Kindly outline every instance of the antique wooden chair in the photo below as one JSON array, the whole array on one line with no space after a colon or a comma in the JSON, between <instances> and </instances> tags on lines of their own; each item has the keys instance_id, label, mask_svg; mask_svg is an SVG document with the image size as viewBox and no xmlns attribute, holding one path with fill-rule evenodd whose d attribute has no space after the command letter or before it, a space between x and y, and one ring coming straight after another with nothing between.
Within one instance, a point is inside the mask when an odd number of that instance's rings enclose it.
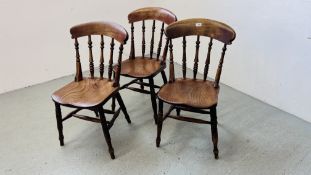
<instances>
[{"instance_id":1,"label":"antique wooden chair","mask_svg":"<svg viewBox=\"0 0 311 175\"><path fill-rule=\"evenodd\" d=\"M154 119L156 124L157 120L157 107L155 89L160 87L154 84L154 77L160 72L164 83L168 83L166 77L164 70L166 66L165 62L165 58L161 56L162 41L164 30L165 25L171 24L177 20L176 16L171 12L165 9L157 7L148 7L135 10L128 15L128 20L131 25L131 42L130 55L128 59L122 62L121 71L122 76L134 78L133 80L121 87L126 88L134 91L151 95L151 100L154 113ZM142 52L140 56L137 56L135 51L134 32L134 23L138 23L136 22L141 22L142 26ZM145 53L146 48L145 29L145 21L152 20L150 51L148 56ZM156 26L156 21L161 22L160 37L156 54L154 52L155 32ZM139 84L141 88L128 87L133 84ZM166 52L168 47L168 41L167 41L163 52ZM147 78L150 81L147 83L142 81ZM144 89L145 86L149 87L150 91ZM114 108L114 103L112 103L112 108Z\"/></svg>"},{"instance_id":2,"label":"antique wooden chair","mask_svg":"<svg viewBox=\"0 0 311 175\"><path fill-rule=\"evenodd\" d=\"M75 41L76 59L76 73L74 82L68 84L53 93L52 98L55 103L57 124L59 135L60 146L64 145L63 127L62 123L66 120L72 117L94 122L101 123L103 131L109 150L112 159L115 159L114 151L111 142L109 131L120 112L122 110L128 123L132 123L130 119L122 99L118 91L119 91L120 68L123 50L123 46L126 42L128 38L127 32L124 28L117 24L109 22L92 22L75 26L70 29L70 33ZM89 59L90 77L83 77L80 60L79 47L78 38L88 36ZM92 46L92 41L91 37L96 35L100 38L100 46L99 77L95 77L94 72L94 66ZM104 37L111 38L110 49L110 56L108 70L108 78L104 78ZM113 97L116 98L121 108L115 111L104 109L103 105ZM116 65L115 77L112 77L113 70L113 61L115 40L120 43L118 59L118 63ZM96 117L92 117L76 114L83 109L92 110L96 115ZM64 106L76 109L63 118L61 111L61 106ZM110 122L106 120L105 114L114 114Z\"/></svg>"},{"instance_id":3,"label":"antique wooden chair","mask_svg":"<svg viewBox=\"0 0 311 175\"><path fill-rule=\"evenodd\" d=\"M157 131L156 146L159 147L161 139L161 133L163 121L167 118L171 118L184 121L205 124L210 124L211 126L212 139L214 147L213 151L214 153L215 159L218 159L218 150L217 146L218 140L217 122L216 107L218 102L219 84L220 77L225 54L227 47L235 38L235 31L227 25L213 20L205 19L188 19L176 22L170 25L166 28L165 33L169 40L170 59L169 70L169 82L161 87L158 93L159 103L158 124ZM214 40L217 40L224 43L215 79L214 81L207 80L209 68L212 45ZM182 45L183 49L182 64L182 78L175 78L174 69L173 46L172 39L183 37ZM193 76L192 78L187 78L186 75L187 62L186 49L186 36L192 36L196 36L196 47L194 59ZM203 79L198 79L197 75L199 58L200 36L209 37L209 42L206 60L205 63ZM181 116L180 113L181 110L205 114L210 114L210 121L188 117ZM170 104L168 112L163 115L163 102ZM177 116L171 115L169 114L176 108Z\"/></svg>"}]
</instances>

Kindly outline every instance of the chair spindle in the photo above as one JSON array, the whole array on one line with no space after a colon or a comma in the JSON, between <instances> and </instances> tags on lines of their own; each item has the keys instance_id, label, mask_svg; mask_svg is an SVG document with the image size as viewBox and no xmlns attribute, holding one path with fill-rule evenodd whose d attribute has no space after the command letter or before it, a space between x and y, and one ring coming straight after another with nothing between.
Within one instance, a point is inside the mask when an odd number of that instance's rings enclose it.
<instances>
[{"instance_id":1,"label":"chair spindle","mask_svg":"<svg viewBox=\"0 0 311 175\"><path fill-rule=\"evenodd\" d=\"M143 20L142 23L142 56L144 59L145 55L145 20Z\"/></svg>"},{"instance_id":2,"label":"chair spindle","mask_svg":"<svg viewBox=\"0 0 311 175\"><path fill-rule=\"evenodd\" d=\"M173 46L171 38L170 40L169 48L170 52L170 67L169 72L170 70L169 74L170 73L169 77L169 81L170 83L175 81L174 67L173 54Z\"/></svg>"},{"instance_id":3,"label":"chair spindle","mask_svg":"<svg viewBox=\"0 0 311 175\"><path fill-rule=\"evenodd\" d=\"M111 42L110 46L111 44L110 51L111 49L110 56L110 57L108 69L108 78L110 82L111 80L112 72L113 70L112 69L113 65L112 67L113 63L113 58L114 44L115 46L114 42L114 38L112 38Z\"/></svg>"},{"instance_id":4,"label":"chair spindle","mask_svg":"<svg viewBox=\"0 0 311 175\"><path fill-rule=\"evenodd\" d=\"M161 30L160 34L160 38L158 46L157 55L157 61L159 58L160 54L162 45L162 41L164 30L164 22L162 22Z\"/></svg>"},{"instance_id":5,"label":"chair spindle","mask_svg":"<svg viewBox=\"0 0 311 175\"><path fill-rule=\"evenodd\" d=\"M88 35L88 41L89 55L89 63L90 73L92 80L94 77L94 64L93 57L92 48L92 44L91 35Z\"/></svg>"},{"instance_id":6,"label":"chair spindle","mask_svg":"<svg viewBox=\"0 0 311 175\"><path fill-rule=\"evenodd\" d=\"M217 88L219 87L219 83L222 70L222 68L224 60L225 53L227 48L226 49L227 45L228 44L224 44L223 49L222 47L222 52L218 67L215 79L214 87Z\"/></svg>"},{"instance_id":7,"label":"chair spindle","mask_svg":"<svg viewBox=\"0 0 311 175\"><path fill-rule=\"evenodd\" d=\"M163 52L163 56L161 64L164 65L166 65L167 52L168 50L169 40L166 36L166 41Z\"/></svg>"},{"instance_id":8,"label":"chair spindle","mask_svg":"<svg viewBox=\"0 0 311 175\"><path fill-rule=\"evenodd\" d=\"M100 79L103 79L104 69L104 51L103 53L104 49L104 40L103 35L101 35L100 50L101 50L100 53L100 63L99 67L100 75Z\"/></svg>"},{"instance_id":9,"label":"chair spindle","mask_svg":"<svg viewBox=\"0 0 311 175\"><path fill-rule=\"evenodd\" d=\"M75 81L77 82L82 80L83 78L81 65L80 61L79 46L78 40L79 39L75 38L75 42L74 46L75 44L76 56L76 70Z\"/></svg>"},{"instance_id":10,"label":"chair spindle","mask_svg":"<svg viewBox=\"0 0 311 175\"><path fill-rule=\"evenodd\" d=\"M154 44L154 40L155 26L155 20L153 20L152 29L151 43L150 46L150 59L153 58L153 54Z\"/></svg>"},{"instance_id":11,"label":"chair spindle","mask_svg":"<svg viewBox=\"0 0 311 175\"><path fill-rule=\"evenodd\" d=\"M187 78L186 77L186 68L187 70L186 63L186 38L187 37L183 36L183 43L182 41L183 45L183 52L182 65L183 79Z\"/></svg>"},{"instance_id":12,"label":"chair spindle","mask_svg":"<svg viewBox=\"0 0 311 175\"><path fill-rule=\"evenodd\" d=\"M134 59L135 57L135 52L134 37L134 24L132 21L131 26L131 44L130 55L130 59Z\"/></svg>"},{"instance_id":13,"label":"chair spindle","mask_svg":"<svg viewBox=\"0 0 311 175\"><path fill-rule=\"evenodd\" d=\"M206 81L209 69L210 62L211 48L212 50L213 41L212 43L213 39L214 38L210 38L210 42L209 43L207 56L204 69L204 81Z\"/></svg>"},{"instance_id":14,"label":"chair spindle","mask_svg":"<svg viewBox=\"0 0 311 175\"><path fill-rule=\"evenodd\" d=\"M193 75L193 79L196 80L197 73L198 69L199 55L198 57L199 53L200 41L200 37L201 36L197 35L196 48L196 50L194 62Z\"/></svg>"},{"instance_id":15,"label":"chair spindle","mask_svg":"<svg viewBox=\"0 0 311 175\"><path fill-rule=\"evenodd\" d=\"M123 44L120 44L119 51L118 61L116 75L115 77L113 86L115 87L119 86L120 74L121 69L121 65L123 50Z\"/></svg>"}]
</instances>

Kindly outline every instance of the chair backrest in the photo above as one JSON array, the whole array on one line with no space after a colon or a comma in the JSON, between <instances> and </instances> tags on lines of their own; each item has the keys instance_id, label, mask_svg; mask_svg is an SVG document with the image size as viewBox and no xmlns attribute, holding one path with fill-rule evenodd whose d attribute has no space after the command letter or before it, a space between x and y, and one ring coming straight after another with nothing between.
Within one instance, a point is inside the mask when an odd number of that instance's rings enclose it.
<instances>
[{"instance_id":1,"label":"chair backrest","mask_svg":"<svg viewBox=\"0 0 311 175\"><path fill-rule=\"evenodd\" d=\"M115 23L109 22L89 22L91 23L86 23L74 26L70 30L72 37L75 41L76 59L76 70L75 81L81 81L83 78L80 60L79 45L78 38L88 36L89 60L90 77L94 79L94 66L92 46L92 40L91 36L97 35L100 36L100 56L99 67L100 79L103 79L104 71L104 36L111 38L110 47L110 58L108 64L108 81L114 81L113 86L119 86L119 84L122 56L123 50L123 46L126 42L128 38L128 34L126 30L121 26ZM113 55L115 40L120 43L116 75L112 79L113 63Z\"/></svg>"},{"instance_id":2,"label":"chair backrest","mask_svg":"<svg viewBox=\"0 0 311 175\"><path fill-rule=\"evenodd\" d=\"M134 32L134 23L137 22L142 22L142 56L145 57L146 44L145 33L145 27L146 29L145 22L147 20L152 20L152 29L150 45L150 56L151 60L153 58L154 48L154 37L156 26L156 21L162 22L161 28L160 31L160 37L156 54L156 59L158 60L160 56L162 44L162 40L164 31L165 24L168 25L176 21L177 21L177 17L173 13L166 9L158 7L146 7L148 8L144 8L138 9L130 13L128 16L129 23L131 23L131 42L130 59L136 58L135 57L135 53ZM167 41L164 48L164 52L167 52L168 43L168 39ZM165 61L165 59L163 56L163 60ZM167 55L165 54L163 53L163 55Z\"/></svg>"},{"instance_id":3,"label":"chair backrest","mask_svg":"<svg viewBox=\"0 0 311 175\"><path fill-rule=\"evenodd\" d=\"M197 18L195 19L188 19L179 21L174 23L170 25L165 29L165 33L169 40L170 60L170 68L169 82L175 81L174 67L173 56L173 48L172 39L182 37L183 39L182 43L183 47L182 64L182 70L184 80L186 77L187 60L186 51L186 36L196 36L196 47L194 60L193 73L193 79L197 79L198 64L199 58L200 36L210 37L208 48L208 50L205 62L204 73L204 80L205 82L208 74L212 47L214 39L219 41L224 44L218 66L215 78L214 87L218 89L225 53L228 45L232 43L236 36L235 31L229 26L223 23L214 20Z\"/></svg>"}]
</instances>

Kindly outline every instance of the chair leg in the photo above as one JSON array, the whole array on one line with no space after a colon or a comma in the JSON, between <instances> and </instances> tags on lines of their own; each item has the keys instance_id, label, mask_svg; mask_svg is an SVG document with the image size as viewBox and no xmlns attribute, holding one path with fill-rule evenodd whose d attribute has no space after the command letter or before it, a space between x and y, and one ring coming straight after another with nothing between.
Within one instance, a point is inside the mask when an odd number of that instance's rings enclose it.
<instances>
[{"instance_id":1,"label":"chair leg","mask_svg":"<svg viewBox=\"0 0 311 175\"><path fill-rule=\"evenodd\" d=\"M178 108L176 108L176 112L177 116L181 116L180 115L181 110Z\"/></svg>"},{"instance_id":2,"label":"chair leg","mask_svg":"<svg viewBox=\"0 0 311 175\"><path fill-rule=\"evenodd\" d=\"M115 102L115 97L112 97L111 109L114 113L115 111L115 105L116 107ZM115 72L113 72L113 76L115 80Z\"/></svg>"},{"instance_id":3,"label":"chair leg","mask_svg":"<svg viewBox=\"0 0 311 175\"><path fill-rule=\"evenodd\" d=\"M144 85L142 84L141 83L140 87L143 91L144 89ZM143 83L143 79L139 79L140 82Z\"/></svg>"},{"instance_id":4,"label":"chair leg","mask_svg":"<svg viewBox=\"0 0 311 175\"><path fill-rule=\"evenodd\" d=\"M154 115L154 119L156 125L157 123L157 107L156 96L154 86L154 82L153 78L149 78L150 90L151 99Z\"/></svg>"},{"instance_id":5,"label":"chair leg","mask_svg":"<svg viewBox=\"0 0 311 175\"><path fill-rule=\"evenodd\" d=\"M94 110L95 116L98 117L99 117L98 111Z\"/></svg>"},{"instance_id":6,"label":"chair leg","mask_svg":"<svg viewBox=\"0 0 311 175\"><path fill-rule=\"evenodd\" d=\"M106 141L109 149L109 154L110 152L111 159L115 159L114 150L111 143L111 138L110 136L108 127L104 112L102 107L99 107L98 110L100 116L102 128L105 138Z\"/></svg>"},{"instance_id":7,"label":"chair leg","mask_svg":"<svg viewBox=\"0 0 311 175\"><path fill-rule=\"evenodd\" d=\"M218 142L218 138L217 123L217 115L216 106L214 107L212 107L210 111L211 113L211 127L212 139L214 148L213 149L214 155L216 160L217 159L219 158L219 151L217 146Z\"/></svg>"},{"instance_id":8,"label":"chair leg","mask_svg":"<svg viewBox=\"0 0 311 175\"><path fill-rule=\"evenodd\" d=\"M125 117L128 123L131 123L131 121L126 108L123 101L121 96L119 92L116 94L116 97L120 106L121 109L124 114Z\"/></svg>"},{"instance_id":9,"label":"chair leg","mask_svg":"<svg viewBox=\"0 0 311 175\"><path fill-rule=\"evenodd\" d=\"M166 84L167 83L167 79L164 69L163 71L162 69L161 74L163 81L163 83Z\"/></svg>"},{"instance_id":10,"label":"chair leg","mask_svg":"<svg viewBox=\"0 0 311 175\"><path fill-rule=\"evenodd\" d=\"M159 147L160 145L161 139L161 135L163 120L163 101L159 99L159 111L158 116L157 127L157 131L156 146Z\"/></svg>"},{"instance_id":11,"label":"chair leg","mask_svg":"<svg viewBox=\"0 0 311 175\"><path fill-rule=\"evenodd\" d=\"M116 108L115 101L115 97L112 97L111 109L114 113L115 111L115 106Z\"/></svg>"},{"instance_id":12,"label":"chair leg","mask_svg":"<svg viewBox=\"0 0 311 175\"><path fill-rule=\"evenodd\" d=\"M60 146L63 146L64 144L63 128L62 121L62 116L60 104L59 104L55 102L55 107L56 115L57 125L59 136Z\"/></svg>"}]
</instances>

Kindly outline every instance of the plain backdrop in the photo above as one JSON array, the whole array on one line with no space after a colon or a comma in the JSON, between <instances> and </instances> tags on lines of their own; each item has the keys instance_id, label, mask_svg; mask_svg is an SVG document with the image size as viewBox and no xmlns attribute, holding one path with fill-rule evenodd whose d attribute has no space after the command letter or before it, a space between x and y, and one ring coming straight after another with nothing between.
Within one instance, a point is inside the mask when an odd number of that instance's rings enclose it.
<instances>
[{"instance_id":1,"label":"plain backdrop","mask_svg":"<svg viewBox=\"0 0 311 175\"><path fill-rule=\"evenodd\" d=\"M196 17L210 18L224 22L234 28L237 34L236 40L228 48L225 60L221 82L274 106L311 122L311 95L310 91L311 87L310 74L311 57L310 53L311 47L311 0L265 0L261 1L253 0L195 0L191 1L179 0L162 1L158 0L141 1L135 0L116 0L112 1L98 0L89 1L75 0L60 1L34 0L23 1L11 0L0 0L0 19L1 23L0 34L0 93L6 92L36 84L74 73L75 69L74 58L74 47L69 32L70 27L83 22L103 20L114 21L122 25L130 32L126 14L137 8L149 6L160 6L171 10L181 19ZM220 54L220 47L216 44L213 53L212 67L216 67ZM181 58L177 55L174 60L181 64ZM193 63L190 56L188 67L192 67ZM125 49L125 54L129 53L129 43ZM211 69L211 77L215 73L215 69ZM199 71L203 72L203 66L199 66ZM181 47L176 47L177 51L181 51ZM200 58L204 58L204 53ZM188 54L192 54L191 50Z\"/></svg>"}]
</instances>

